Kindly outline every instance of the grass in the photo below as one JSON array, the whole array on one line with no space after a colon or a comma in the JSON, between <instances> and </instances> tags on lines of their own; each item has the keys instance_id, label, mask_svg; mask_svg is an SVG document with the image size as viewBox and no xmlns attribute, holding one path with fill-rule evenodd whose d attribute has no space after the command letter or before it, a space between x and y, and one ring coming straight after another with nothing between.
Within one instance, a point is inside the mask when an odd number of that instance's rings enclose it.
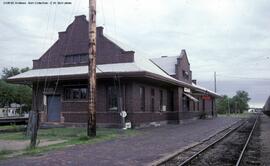
<instances>
[{"instance_id":1,"label":"grass","mask_svg":"<svg viewBox=\"0 0 270 166\"><path fill-rule=\"evenodd\" d=\"M14 132L12 133L4 133L0 134L0 140L10 140L14 141L19 140L17 141L22 140L28 140L29 138L25 136L23 132Z\"/></svg>"},{"instance_id":2,"label":"grass","mask_svg":"<svg viewBox=\"0 0 270 166\"><path fill-rule=\"evenodd\" d=\"M4 149L2 150L0 150L0 160L5 159L5 156L9 155L13 153L13 151Z\"/></svg>"},{"instance_id":3,"label":"grass","mask_svg":"<svg viewBox=\"0 0 270 166\"><path fill-rule=\"evenodd\" d=\"M89 138L86 134L86 129L84 128L53 128L49 129L40 129L38 132L38 136L37 141L38 143L41 139L52 140L50 141L59 140L65 140L65 142L60 143L52 145L50 145L42 147L38 147L33 149L29 148L29 147L25 149L20 151L19 154L27 155L31 155L38 154L51 151L53 150L62 149L66 147L71 146L83 144L91 144L95 143L114 139L131 136L138 134L138 131L134 130L127 130L125 131L117 129L99 128L97 130L97 136L93 138ZM16 141L29 140L29 138L25 136L23 132L19 132L15 133L12 133L0 134L0 140L12 140ZM12 153L14 152L6 150L5 152L5 149L2 153L0 150L0 159L2 159L6 158ZM15 152L18 153L18 151Z\"/></svg>"},{"instance_id":4,"label":"grass","mask_svg":"<svg viewBox=\"0 0 270 166\"><path fill-rule=\"evenodd\" d=\"M86 129L84 128L52 128L50 129L40 129L38 132L38 139L57 140L61 139L62 140L70 140L79 138L87 136L86 135ZM129 135L136 132L133 130L121 131L118 129L113 129L99 128L97 131L97 138L100 137L111 135L120 135L121 133L125 135ZM0 134L0 140L27 140L30 139L26 136L25 136L23 132L14 132L12 133L8 133Z\"/></svg>"},{"instance_id":5,"label":"grass","mask_svg":"<svg viewBox=\"0 0 270 166\"><path fill-rule=\"evenodd\" d=\"M23 125L19 125L11 124L13 125L8 125L0 126L0 130L10 130L19 131L20 129L26 127Z\"/></svg>"},{"instance_id":6,"label":"grass","mask_svg":"<svg viewBox=\"0 0 270 166\"><path fill-rule=\"evenodd\" d=\"M126 135L126 134L123 135L116 132L116 130L112 131L106 130L108 131L98 131L97 135L95 138L91 138L86 135L87 134L82 134L75 136L74 135L69 137L66 142L53 145L51 145L44 147L40 147L33 149L28 148L26 151L26 154L37 154L43 152L51 151L52 150L66 148L64 147L77 145L84 144L91 144L104 141L109 140L115 139L120 137ZM65 134L59 137L66 138L67 138ZM51 137L49 136L50 137L45 137L47 138Z\"/></svg>"},{"instance_id":7,"label":"grass","mask_svg":"<svg viewBox=\"0 0 270 166\"><path fill-rule=\"evenodd\" d=\"M12 153L12 151L4 149L2 150L0 150L0 156L5 155Z\"/></svg>"},{"instance_id":8,"label":"grass","mask_svg":"<svg viewBox=\"0 0 270 166\"><path fill-rule=\"evenodd\" d=\"M247 118L253 114L246 112L242 112L244 113L230 114L218 114L218 117L228 117L243 118Z\"/></svg>"}]
</instances>

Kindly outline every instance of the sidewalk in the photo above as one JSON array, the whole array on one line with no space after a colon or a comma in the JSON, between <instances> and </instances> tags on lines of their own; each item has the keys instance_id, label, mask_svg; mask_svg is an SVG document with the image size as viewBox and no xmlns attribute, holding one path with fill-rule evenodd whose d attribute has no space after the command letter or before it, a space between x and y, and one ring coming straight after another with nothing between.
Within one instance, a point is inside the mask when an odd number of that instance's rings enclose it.
<instances>
[{"instance_id":1,"label":"sidewalk","mask_svg":"<svg viewBox=\"0 0 270 166\"><path fill-rule=\"evenodd\" d=\"M49 166L58 165L56 166L65 165L82 165L105 166L109 165L111 166L144 165L148 165L182 148L200 141L219 131L220 131L234 123L240 119L227 117L222 117L218 118L205 120L198 120L188 124L178 125L168 125L156 128L140 129L141 134L137 135L137 136L109 141L90 145L81 145L52 152L39 156L21 157L19 158L0 161L0 165L4 165L8 166L15 165L25 166L30 165L51 165Z\"/></svg>"}]
</instances>

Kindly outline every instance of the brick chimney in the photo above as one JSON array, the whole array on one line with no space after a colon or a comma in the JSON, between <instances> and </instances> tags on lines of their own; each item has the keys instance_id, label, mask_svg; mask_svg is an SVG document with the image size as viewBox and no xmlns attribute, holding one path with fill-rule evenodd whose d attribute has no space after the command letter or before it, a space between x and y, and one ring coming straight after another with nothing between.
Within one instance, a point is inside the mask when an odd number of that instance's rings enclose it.
<instances>
[{"instance_id":1,"label":"brick chimney","mask_svg":"<svg viewBox=\"0 0 270 166\"><path fill-rule=\"evenodd\" d=\"M103 29L105 29L101 26L97 27L97 35L99 36L103 36Z\"/></svg>"},{"instance_id":2,"label":"brick chimney","mask_svg":"<svg viewBox=\"0 0 270 166\"><path fill-rule=\"evenodd\" d=\"M79 16L75 16L75 20L86 20L86 16L84 15L77 15Z\"/></svg>"}]
</instances>

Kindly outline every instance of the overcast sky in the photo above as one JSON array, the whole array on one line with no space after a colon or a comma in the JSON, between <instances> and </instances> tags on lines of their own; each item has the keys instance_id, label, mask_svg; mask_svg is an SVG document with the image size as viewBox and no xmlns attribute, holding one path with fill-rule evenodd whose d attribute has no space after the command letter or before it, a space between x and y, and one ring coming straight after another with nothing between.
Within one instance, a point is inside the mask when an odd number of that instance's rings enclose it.
<instances>
[{"instance_id":1,"label":"overcast sky","mask_svg":"<svg viewBox=\"0 0 270 166\"><path fill-rule=\"evenodd\" d=\"M217 71L217 88L219 93L233 96L236 90L246 90L252 99L250 103L251 106L262 106L270 94L270 32L270 24L269 20L270 16L270 4L269 0L152 0L97 0L97 21L99 26L104 26L104 32L128 47L148 58L164 56L164 55L171 56L178 55L182 49L186 49L193 73L193 78L197 79L199 84L204 86L213 90L213 72ZM59 31L65 31L67 26L73 21L75 15L88 15L88 1L84 0L61 0L65 2L71 2L71 5L7 5L2 3L9 1L31 1L29 0L0 0L0 54L0 68L15 66L21 67L32 66L32 60L37 59L57 40ZM48 0L42 0L45 2L51 2Z\"/></svg>"}]
</instances>

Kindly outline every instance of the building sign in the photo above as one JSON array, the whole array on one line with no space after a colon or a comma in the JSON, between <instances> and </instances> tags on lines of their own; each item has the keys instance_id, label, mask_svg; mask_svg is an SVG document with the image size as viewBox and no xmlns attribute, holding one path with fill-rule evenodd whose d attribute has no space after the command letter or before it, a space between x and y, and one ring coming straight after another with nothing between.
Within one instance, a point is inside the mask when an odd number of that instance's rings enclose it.
<instances>
[{"instance_id":1,"label":"building sign","mask_svg":"<svg viewBox=\"0 0 270 166\"><path fill-rule=\"evenodd\" d=\"M191 93L191 92L190 88L188 88L184 87L184 92Z\"/></svg>"},{"instance_id":2,"label":"building sign","mask_svg":"<svg viewBox=\"0 0 270 166\"><path fill-rule=\"evenodd\" d=\"M202 99L206 100L210 100L212 98L209 96L205 95L201 97L203 98Z\"/></svg>"},{"instance_id":3,"label":"building sign","mask_svg":"<svg viewBox=\"0 0 270 166\"><path fill-rule=\"evenodd\" d=\"M127 116L127 112L125 111L121 111L120 114L121 117L125 118Z\"/></svg>"}]
</instances>

